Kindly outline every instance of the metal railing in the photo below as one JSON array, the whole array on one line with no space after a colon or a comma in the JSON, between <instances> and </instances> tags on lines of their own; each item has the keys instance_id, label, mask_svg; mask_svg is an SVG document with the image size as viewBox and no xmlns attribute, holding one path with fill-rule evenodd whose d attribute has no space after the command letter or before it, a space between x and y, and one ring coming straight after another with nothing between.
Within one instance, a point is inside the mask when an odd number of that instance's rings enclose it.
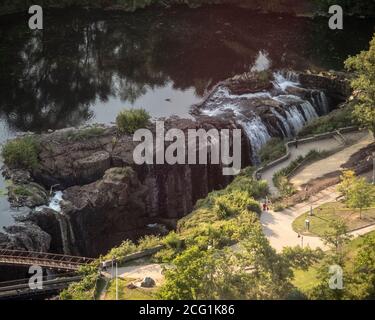
<instances>
[{"instance_id":1,"label":"metal railing","mask_svg":"<svg viewBox=\"0 0 375 320\"><path fill-rule=\"evenodd\" d=\"M32 251L10 250L4 249L0 249L0 264L19 265L36 265L49 268L65 270L77 270L80 266L85 265L91 263L95 259L84 257L72 256L59 254L36 252Z\"/></svg>"}]
</instances>

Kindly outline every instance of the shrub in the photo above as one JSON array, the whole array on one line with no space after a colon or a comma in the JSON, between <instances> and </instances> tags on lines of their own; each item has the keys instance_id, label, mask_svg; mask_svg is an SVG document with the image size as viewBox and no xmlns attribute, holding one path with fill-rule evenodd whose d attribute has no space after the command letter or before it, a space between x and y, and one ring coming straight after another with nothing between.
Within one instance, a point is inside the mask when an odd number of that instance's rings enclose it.
<instances>
[{"instance_id":1,"label":"shrub","mask_svg":"<svg viewBox=\"0 0 375 320\"><path fill-rule=\"evenodd\" d=\"M308 124L299 132L298 136L302 137L314 134L319 134L327 132L331 132L340 128L356 125L358 125L358 121L353 117L353 113L354 107L353 103L349 103L343 107L333 111L329 114L316 119L312 123Z\"/></svg>"},{"instance_id":2,"label":"shrub","mask_svg":"<svg viewBox=\"0 0 375 320\"><path fill-rule=\"evenodd\" d=\"M77 130L72 130L67 132L67 139L73 141L83 141L93 137L96 137L102 134L106 130L103 128L94 126L94 127Z\"/></svg>"},{"instance_id":3,"label":"shrub","mask_svg":"<svg viewBox=\"0 0 375 320\"><path fill-rule=\"evenodd\" d=\"M164 238L163 243L168 247L173 249L178 250L183 247L183 242L181 238L173 231L172 231Z\"/></svg>"},{"instance_id":4,"label":"shrub","mask_svg":"<svg viewBox=\"0 0 375 320\"><path fill-rule=\"evenodd\" d=\"M261 208L258 202L252 199L249 199L249 203L248 201L247 208L245 208L249 211L259 214L261 213Z\"/></svg>"},{"instance_id":5,"label":"shrub","mask_svg":"<svg viewBox=\"0 0 375 320\"><path fill-rule=\"evenodd\" d=\"M17 139L7 142L3 147L2 151L2 155L4 159L5 164L12 168L29 169L35 169L38 165L38 157L39 147L38 143L34 137L29 136Z\"/></svg>"},{"instance_id":6,"label":"shrub","mask_svg":"<svg viewBox=\"0 0 375 320\"><path fill-rule=\"evenodd\" d=\"M138 241L138 245L137 247L138 251L141 251L153 248L161 244L161 240L160 237L153 235L148 235L143 237Z\"/></svg>"},{"instance_id":7,"label":"shrub","mask_svg":"<svg viewBox=\"0 0 375 320\"><path fill-rule=\"evenodd\" d=\"M277 159L283 156L286 152L286 148L283 140L279 138L272 138L262 147L259 153L262 162L262 166Z\"/></svg>"},{"instance_id":8,"label":"shrub","mask_svg":"<svg viewBox=\"0 0 375 320\"><path fill-rule=\"evenodd\" d=\"M118 128L121 133L133 134L136 131L141 128L145 128L148 124L151 117L148 112L143 109L131 109L129 110L124 110L119 113L116 119L116 123Z\"/></svg>"}]
</instances>

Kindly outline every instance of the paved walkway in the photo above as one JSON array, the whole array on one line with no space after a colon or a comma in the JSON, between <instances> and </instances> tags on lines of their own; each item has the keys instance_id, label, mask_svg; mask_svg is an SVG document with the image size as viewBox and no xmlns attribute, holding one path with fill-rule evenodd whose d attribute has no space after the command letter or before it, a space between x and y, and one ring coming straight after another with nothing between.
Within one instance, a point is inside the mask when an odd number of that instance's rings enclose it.
<instances>
[{"instance_id":1,"label":"paved walkway","mask_svg":"<svg viewBox=\"0 0 375 320\"><path fill-rule=\"evenodd\" d=\"M293 221L299 216L309 211L311 205L313 209L325 203L334 201L338 195L336 191L336 186L332 186L320 192L311 198L309 202L302 203L298 204L293 207L277 212L271 211L263 212L260 218L264 233L270 242L271 246L275 248L280 253L285 246L301 246L303 240L303 246L308 246L314 249L319 247L325 251L327 248L319 237L305 236L298 238L298 234L293 230L292 225ZM356 237L365 234L371 231L375 230L375 225L374 225L349 233Z\"/></svg>"},{"instance_id":2,"label":"paved walkway","mask_svg":"<svg viewBox=\"0 0 375 320\"><path fill-rule=\"evenodd\" d=\"M286 167L294 160L301 156L307 155L309 151L313 150L320 151L330 151L344 147L340 140L332 137L318 141L314 141L306 143L301 144L296 148L292 146L290 149L290 157L281 163L275 166L264 171L261 175L261 179L266 180L269 186L271 194L276 195L278 194L278 190L274 185L272 179L274 174L278 171ZM363 137L368 135L368 132L362 131L364 132L359 132L349 133L343 134L344 138L349 141L358 141L364 138Z\"/></svg>"},{"instance_id":3,"label":"paved walkway","mask_svg":"<svg viewBox=\"0 0 375 320\"><path fill-rule=\"evenodd\" d=\"M143 264L136 264L128 266L122 267L118 267L117 274L118 272L118 277L123 278L134 279L134 284L139 285L145 277L149 277L153 278L157 286L160 285L164 277L162 273L163 270L161 264L154 264L147 263ZM114 268L109 268L104 274L109 278L114 277L115 273Z\"/></svg>"},{"instance_id":4,"label":"paved walkway","mask_svg":"<svg viewBox=\"0 0 375 320\"><path fill-rule=\"evenodd\" d=\"M331 172L340 170L342 165L346 163L350 158L350 157L361 149L374 142L374 136L368 132L358 135L359 139L357 142L338 152L331 156L316 162L304 168L289 180L297 189L300 189L302 185L313 179L321 177Z\"/></svg>"}]
</instances>

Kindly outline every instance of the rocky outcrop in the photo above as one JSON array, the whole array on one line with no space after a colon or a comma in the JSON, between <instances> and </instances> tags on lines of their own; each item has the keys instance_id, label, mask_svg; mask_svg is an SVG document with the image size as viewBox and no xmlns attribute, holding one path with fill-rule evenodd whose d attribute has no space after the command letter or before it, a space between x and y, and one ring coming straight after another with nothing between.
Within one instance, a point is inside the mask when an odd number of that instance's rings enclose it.
<instances>
[{"instance_id":1,"label":"rocky outcrop","mask_svg":"<svg viewBox=\"0 0 375 320\"><path fill-rule=\"evenodd\" d=\"M18 250L34 251L43 252L48 252L49 248L50 248L51 236L36 225L30 222L24 222L26 223L19 224L12 226L8 227L4 227L6 234L0 233L0 247L5 249Z\"/></svg>"},{"instance_id":2,"label":"rocky outcrop","mask_svg":"<svg viewBox=\"0 0 375 320\"><path fill-rule=\"evenodd\" d=\"M96 256L105 252L125 239L137 240L140 236L157 232L151 225L166 225L173 228L178 219L191 212L196 201L204 197L212 190L224 188L234 177L222 175L222 165L156 164L136 165L133 159L133 152L138 143L132 141L132 136L119 133L116 127L106 126L71 128L37 136L40 145L39 166L28 176L13 173L8 174L21 185L30 185L36 182L47 188L55 187L65 191L59 212L46 208L33 212L25 218L24 225L28 225L25 238L14 236L23 230L20 226L7 230L10 235L4 235L3 243L9 241L17 246L73 254ZM319 77L285 72L271 74L267 73L259 84L251 74L235 77L218 84L200 105L196 106L193 120L173 117L165 120L165 131L175 127L187 134L189 129L233 129L242 128L242 168L255 163L257 153L261 147L272 136L293 137L303 125L334 108L334 99L329 94L345 96L342 85L334 84L335 79L323 80ZM150 130L155 138L155 126L149 125ZM35 243L29 239L32 234L37 238ZM302 83L310 85L305 88Z\"/></svg>"}]
</instances>

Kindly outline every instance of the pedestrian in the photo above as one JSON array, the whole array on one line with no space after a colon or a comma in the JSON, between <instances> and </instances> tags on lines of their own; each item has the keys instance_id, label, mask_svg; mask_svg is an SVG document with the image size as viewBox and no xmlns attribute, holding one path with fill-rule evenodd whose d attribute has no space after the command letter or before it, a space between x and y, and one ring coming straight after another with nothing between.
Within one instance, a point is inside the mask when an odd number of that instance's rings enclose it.
<instances>
[{"instance_id":1,"label":"pedestrian","mask_svg":"<svg viewBox=\"0 0 375 320\"><path fill-rule=\"evenodd\" d=\"M266 203L263 203L263 211L266 211L267 206Z\"/></svg>"},{"instance_id":2,"label":"pedestrian","mask_svg":"<svg viewBox=\"0 0 375 320\"><path fill-rule=\"evenodd\" d=\"M295 148L298 149L298 139L296 135L295 140Z\"/></svg>"}]
</instances>

